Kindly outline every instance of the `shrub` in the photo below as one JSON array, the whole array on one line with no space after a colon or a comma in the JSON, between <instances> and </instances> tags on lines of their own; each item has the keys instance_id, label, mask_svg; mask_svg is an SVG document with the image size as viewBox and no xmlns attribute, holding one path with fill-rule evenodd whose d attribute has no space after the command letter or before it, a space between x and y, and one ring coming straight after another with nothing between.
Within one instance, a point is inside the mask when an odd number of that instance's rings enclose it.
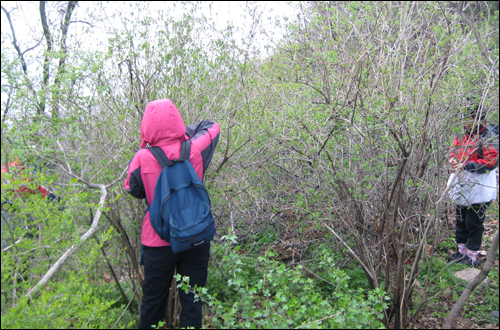
<instances>
[{"instance_id":1,"label":"shrub","mask_svg":"<svg viewBox=\"0 0 500 330\"><path fill-rule=\"evenodd\" d=\"M209 280L209 288L190 288L188 278L177 274L178 287L187 290L191 290L208 305L209 321L205 326L220 328L336 328L382 328L383 311L387 306L385 293L379 289L368 291L351 289L348 284L348 276L341 270L331 266L329 281L337 287L332 293L325 294L318 282L309 277L300 264L294 268L288 268L282 263L272 259L276 254L268 252L256 258L238 254L241 245L231 247L229 240L235 240L235 235L224 236L227 255L223 256L219 274L211 274ZM222 283L225 287L221 288Z\"/></svg>"}]
</instances>

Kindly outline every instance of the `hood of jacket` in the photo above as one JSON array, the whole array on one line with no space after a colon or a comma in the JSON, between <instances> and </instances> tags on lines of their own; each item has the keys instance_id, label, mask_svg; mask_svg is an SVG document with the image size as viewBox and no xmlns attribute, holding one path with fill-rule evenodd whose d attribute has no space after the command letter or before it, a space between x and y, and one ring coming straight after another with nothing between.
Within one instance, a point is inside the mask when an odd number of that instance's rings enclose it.
<instances>
[{"instance_id":1,"label":"hood of jacket","mask_svg":"<svg viewBox=\"0 0 500 330\"><path fill-rule=\"evenodd\" d=\"M183 120L178 110L171 100L167 99L155 100L147 104L141 123L141 148L145 148L148 142L150 146L166 146L183 140L186 130Z\"/></svg>"},{"instance_id":2,"label":"hood of jacket","mask_svg":"<svg viewBox=\"0 0 500 330\"><path fill-rule=\"evenodd\" d=\"M472 132L468 131L466 127L464 125L465 135L470 138L474 136L478 133L481 134L487 125L487 124L485 121L483 126L483 123L479 123L479 130L477 127L473 127Z\"/></svg>"}]
</instances>

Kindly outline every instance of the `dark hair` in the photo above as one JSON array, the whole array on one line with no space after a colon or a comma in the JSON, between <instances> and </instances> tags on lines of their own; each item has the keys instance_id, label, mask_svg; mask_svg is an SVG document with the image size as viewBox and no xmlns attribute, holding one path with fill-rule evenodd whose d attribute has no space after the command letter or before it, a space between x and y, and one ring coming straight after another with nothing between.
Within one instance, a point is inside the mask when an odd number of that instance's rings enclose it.
<instances>
[{"instance_id":1,"label":"dark hair","mask_svg":"<svg viewBox=\"0 0 500 330\"><path fill-rule=\"evenodd\" d=\"M481 111L482 107L480 106L480 102L481 101L476 98L472 97L467 97L467 105L462 114L463 119L464 118L468 118L472 117L475 118L479 115L480 115L479 120L482 121L485 119L485 113Z\"/></svg>"}]
</instances>

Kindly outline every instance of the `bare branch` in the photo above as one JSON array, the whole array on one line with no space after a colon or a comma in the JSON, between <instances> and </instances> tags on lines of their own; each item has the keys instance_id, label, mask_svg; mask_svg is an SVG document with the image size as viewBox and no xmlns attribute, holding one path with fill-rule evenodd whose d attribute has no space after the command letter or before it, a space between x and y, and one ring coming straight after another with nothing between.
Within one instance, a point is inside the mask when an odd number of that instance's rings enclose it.
<instances>
[{"instance_id":1,"label":"bare branch","mask_svg":"<svg viewBox=\"0 0 500 330\"><path fill-rule=\"evenodd\" d=\"M106 185L106 188L111 186L113 185L122 178L125 173L127 173L128 167L127 165L123 170L120 176L118 177L110 183Z\"/></svg>"},{"instance_id":2,"label":"bare branch","mask_svg":"<svg viewBox=\"0 0 500 330\"><path fill-rule=\"evenodd\" d=\"M39 46L41 44L41 40L39 41L38 42L38 43L34 45L34 46L27 49L22 53L23 55Z\"/></svg>"},{"instance_id":3,"label":"bare branch","mask_svg":"<svg viewBox=\"0 0 500 330\"><path fill-rule=\"evenodd\" d=\"M335 317L341 314L343 312L340 312L333 315L325 317L321 319L306 323L305 323L298 327L294 328L295 329L299 329L307 325L308 325L324 321L331 318Z\"/></svg>"},{"instance_id":4,"label":"bare branch","mask_svg":"<svg viewBox=\"0 0 500 330\"><path fill-rule=\"evenodd\" d=\"M86 24L92 27L93 27L95 26L91 23L84 21L71 21L67 24L76 23L81 23Z\"/></svg>"},{"instance_id":5,"label":"bare branch","mask_svg":"<svg viewBox=\"0 0 500 330\"><path fill-rule=\"evenodd\" d=\"M349 253L362 267L367 275L375 285L375 287L379 287L379 285L376 276L373 275L371 271L361 260L356 254L342 238L329 226L324 222L321 220L319 220L329 231L333 233L336 238L347 248Z\"/></svg>"},{"instance_id":6,"label":"bare branch","mask_svg":"<svg viewBox=\"0 0 500 330\"><path fill-rule=\"evenodd\" d=\"M97 231L100 218L107 194L107 191L104 185L100 184L89 183L85 181L80 178L76 178L81 182L85 184L91 188L97 188L101 190L101 195L96 212L93 218L91 227L89 229L80 239L78 243L70 247L57 261L42 278L34 287L30 289L26 292L25 296L31 299L34 293L35 293L39 290L41 286L45 285L50 279L67 260ZM71 176L75 177L74 175Z\"/></svg>"},{"instance_id":7,"label":"bare branch","mask_svg":"<svg viewBox=\"0 0 500 330\"><path fill-rule=\"evenodd\" d=\"M65 164L66 162L67 169L62 168L69 173L67 174L73 175L71 169L71 168L68 161L66 157L66 152L65 154L64 149L59 141L59 139L57 139L56 142L62 152L65 159ZM36 150L35 151L36 153Z\"/></svg>"},{"instance_id":8,"label":"bare branch","mask_svg":"<svg viewBox=\"0 0 500 330\"><path fill-rule=\"evenodd\" d=\"M12 42L14 47L16 50L21 60L24 73L27 75L27 66L22 52L17 42L17 40L11 18L10 14L11 13L7 11L5 7L1 6L1 8L4 12L7 17L9 24L11 28L13 40Z\"/></svg>"},{"instance_id":9,"label":"bare branch","mask_svg":"<svg viewBox=\"0 0 500 330\"><path fill-rule=\"evenodd\" d=\"M20 59L21 59L21 63L25 78L28 84L28 86L33 93L36 99L36 93L32 84L28 76L27 67L27 65L22 52L17 42L15 32L11 18L10 13L4 8L6 7L1 6L2 11L4 11L4 12L7 17L12 32L13 42L12 40L13 45L17 52ZM41 112L40 108L38 107L39 114Z\"/></svg>"},{"instance_id":10,"label":"bare branch","mask_svg":"<svg viewBox=\"0 0 500 330\"><path fill-rule=\"evenodd\" d=\"M476 38L478 44L480 48L482 54L489 63L490 63L498 80L499 75L499 71L496 65L493 61L489 54L488 50L482 41L478 31L472 22L467 16L464 12L463 8L464 2L462 1L458 3L451 1L451 5L455 8L455 10L472 30Z\"/></svg>"}]
</instances>

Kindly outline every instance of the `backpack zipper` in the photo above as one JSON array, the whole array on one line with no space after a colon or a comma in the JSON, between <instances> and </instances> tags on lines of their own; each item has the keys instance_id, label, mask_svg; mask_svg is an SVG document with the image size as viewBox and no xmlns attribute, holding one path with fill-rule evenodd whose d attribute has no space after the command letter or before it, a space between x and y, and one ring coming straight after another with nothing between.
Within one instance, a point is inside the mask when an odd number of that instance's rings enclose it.
<instances>
[{"instance_id":1,"label":"backpack zipper","mask_svg":"<svg viewBox=\"0 0 500 330\"><path fill-rule=\"evenodd\" d=\"M165 204L169 199L170 199L171 195L170 193L167 198L165 198L160 209L160 218L161 220L162 216Z\"/></svg>"},{"instance_id":2,"label":"backpack zipper","mask_svg":"<svg viewBox=\"0 0 500 330\"><path fill-rule=\"evenodd\" d=\"M202 232L194 236L192 236L185 238L177 238L173 237L178 241L182 241L181 242L190 240L198 237L202 235L212 228L210 227L214 225L214 221L212 221Z\"/></svg>"}]
</instances>

